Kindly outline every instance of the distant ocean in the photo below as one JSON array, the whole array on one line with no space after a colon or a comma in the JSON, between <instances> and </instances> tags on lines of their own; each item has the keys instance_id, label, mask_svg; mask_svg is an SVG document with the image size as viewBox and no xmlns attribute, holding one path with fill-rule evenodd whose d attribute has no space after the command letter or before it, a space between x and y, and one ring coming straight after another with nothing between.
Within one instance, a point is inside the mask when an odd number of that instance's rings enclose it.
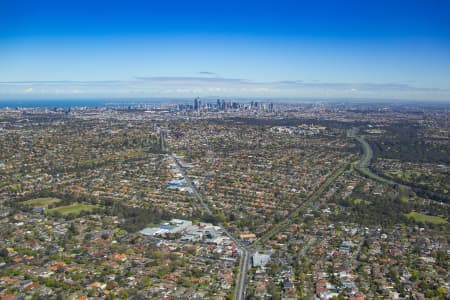
<instances>
[{"instance_id":1,"label":"distant ocean","mask_svg":"<svg viewBox=\"0 0 450 300\"><path fill-rule=\"evenodd\" d=\"M0 100L0 108L58 108L81 107L96 107L117 106L154 105L184 103L188 102L188 100L178 99L68 99L60 100L50 99L52 100L44 99L22 99L20 100Z\"/></svg>"},{"instance_id":2,"label":"distant ocean","mask_svg":"<svg viewBox=\"0 0 450 300\"><path fill-rule=\"evenodd\" d=\"M4 100L0 99L0 108L58 108L81 107L88 107L92 108L99 107L124 107L141 105L160 106L178 104L186 104L193 103L193 98L189 99L175 98L177 99L167 98L150 98L146 99L63 99L59 100L53 99L30 99ZM450 107L450 101L413 100L365 99L311 99L307 100L303 99L274 99L270 100L264 99L258 99L264 101L268 101L280 104L313 103L321 102L326 103L369 104L384 105L388 104L396 106L406 106L411 105L421 107L443 107L447 109ZM220 97L210 97L208 98L201 98L209 102L214 102ZM249 102L253 99L236 99L238 101Z\"/></svg>"}]
</instances>

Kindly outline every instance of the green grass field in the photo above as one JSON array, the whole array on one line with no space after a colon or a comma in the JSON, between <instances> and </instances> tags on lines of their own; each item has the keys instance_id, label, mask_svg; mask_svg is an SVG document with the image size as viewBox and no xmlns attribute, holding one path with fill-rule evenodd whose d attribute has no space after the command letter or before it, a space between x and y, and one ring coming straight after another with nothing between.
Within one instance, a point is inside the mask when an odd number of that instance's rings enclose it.
<instances>
[{"instance_id":1,"label":"green grass field","mask_svg":"<svg viewBox=\"0 0 450 300\"><path fill-rule=\"evenodd\" d=\"M385 172L386 176L393 179L397 179L401 180L405 182L413 182L420 185L431 189L436 191L440 193L447 194L449 186L448 181L446 178L449 175L446 173L439 173L433 174L424 172L406 171L408 172L395 171Z\"/></svg>"},{"instance_id":2,"label":"green grass field","mask_svg":"<svg viewBox=\"0 0 450 300\"><path fill-rule=\"evenodd\" d=\"M47 197L45 198L37 198L23 202L23 204L31 206L35 208L38 207L43 207L47 208L48 206L52 204L59 203L61 200L57 198Z\"/></svg>"},{"instance_id":3,"label":"green grass field","mask_svg":"<svg viewBox=\"0 0 450 300\"><path fill-rule=\"evenodd\" d=\"M86 211L90 212L94 210L95 208L99 208L101 206L96 205L81 203L75 203L70 205L58 207L57 208L49 209L48 212L50 214L61 213L59 214L65 215L72 214L77 215L82 211Z\"/></svg>"},{"instance_id":4,"label":"green grass field","mask_svg":"<svg viewBox=\"0 0 450 300\"><path fill-rule=\"evenodd\" d=\"M358 198L356 199L354 199L353 202L355 205L358 205L362 203L367 205L371 203L369 201Z\"/></svg>"},{"instance_id":5,"label":"green grass field","mask_svg":"<svg viewBox=\"0 0 450 300\"><path fill-rule=\"evenodd\" d=\"M444 219L440 217L427 215L416 212L411 212L405 215L409 218L413 218L416 222L420 222L436 224L444 224L448 223L447 220Z\"/></svg>"}]
</instances>

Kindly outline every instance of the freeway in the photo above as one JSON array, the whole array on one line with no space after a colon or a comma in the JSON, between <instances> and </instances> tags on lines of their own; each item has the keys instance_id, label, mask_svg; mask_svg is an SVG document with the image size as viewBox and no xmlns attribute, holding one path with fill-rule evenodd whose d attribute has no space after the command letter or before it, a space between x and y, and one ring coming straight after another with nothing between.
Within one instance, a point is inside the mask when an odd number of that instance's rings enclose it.
<instances>
[{"instance_id":1,"label":"freeway","mask_svg":"<svg viewBox=\"0 0 450 300\"><path fill-rule=\"evenodd\" d=\"M421 191L421 188L414 187L401 183L395 181L378 175L374 173L370 170L370 162L373 156L373 152L371 147L369 143L363 138L365 137L356 135L357 129L352 129L347 132L347 137L356 139L360 144L363 150L363 154L359 161L356 165L356 170L360 172L363 175L376 181L387 184L392 185L396 185L406 190L410 190L411 189L417 193ZM449 204L438 200L428 199L428 201L432 201L438 204L448 206Z\"/></svg>"},{"instance_id":2,"label":"freeway","mask_svg":"<svg viewBox=\"0 0 450 300\"><path fill-rule=\"evenodd\" d=\"M357 139L360 143L363 149L363 154L358 164L358 167L359 169L364 168L368 168L373 157L373 153L372 149L365 139L364 138L360 136L356 136L355 139Z\"/></svg>"},{"instance_id":3,"label":"freeway","mask_svg":"<svg viewBox=\"0 0 450 300\"><path fill-rule=\"evenodd\" d=\"M371 147L368 142L364 138L364 136L356 135L357 129L352 129L347 132L347 137L356 139L360 144L362 148L363 153L359 161L356 165L356 169L362 174L374 180L391 185L398 185L404 188L410 188L394 181L380 176L374 173L370 169L370 163L373 157L373 151Z\"/></svg>"}]
</instances>

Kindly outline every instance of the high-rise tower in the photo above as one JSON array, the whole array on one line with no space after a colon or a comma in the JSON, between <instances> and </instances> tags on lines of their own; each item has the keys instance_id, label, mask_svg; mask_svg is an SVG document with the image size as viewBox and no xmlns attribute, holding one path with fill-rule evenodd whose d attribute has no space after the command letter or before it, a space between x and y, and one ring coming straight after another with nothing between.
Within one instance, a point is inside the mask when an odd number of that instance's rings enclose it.
<instances>
[{"instance_id":1,"label":"high-rise tower","mask_svg":"<svg viewBox=\"0 0 450 300\"><path fill-rule=\"evenodd\" d=\"M196 99L195 97L194 104L194 111L198 111L196 112L200 111L201 102L199 97L197 97Z\"/></svg>"}]
</instances>

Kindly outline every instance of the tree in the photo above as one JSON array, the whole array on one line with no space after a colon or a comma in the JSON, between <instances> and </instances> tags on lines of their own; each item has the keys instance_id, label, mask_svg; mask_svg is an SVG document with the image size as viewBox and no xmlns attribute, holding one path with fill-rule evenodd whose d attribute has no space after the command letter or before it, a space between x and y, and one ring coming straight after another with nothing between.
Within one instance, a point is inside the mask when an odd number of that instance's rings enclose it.
<instances>
[{"instance_id":1,"label":"tree","mask_svg":"<svg viewBox=\"0 0 450 300\"><path fill-rule=\"evenodd\" d=\"M277 300L281 299L281 290L279 286L273 283L269 286L269 292L272 296L272 298L273 300Z\"/></svg>"},{"instance_id":2,"label":"tree","mask_svg":"<svg viewBox=\"0 0 450 300\"><path fill-rule=\"evenodd\" d=\"M5 259L9 258L9 253L7 249L5 248L1 248L0 251L0 257L4 258Z\"/></svg>"}]
</instances>

